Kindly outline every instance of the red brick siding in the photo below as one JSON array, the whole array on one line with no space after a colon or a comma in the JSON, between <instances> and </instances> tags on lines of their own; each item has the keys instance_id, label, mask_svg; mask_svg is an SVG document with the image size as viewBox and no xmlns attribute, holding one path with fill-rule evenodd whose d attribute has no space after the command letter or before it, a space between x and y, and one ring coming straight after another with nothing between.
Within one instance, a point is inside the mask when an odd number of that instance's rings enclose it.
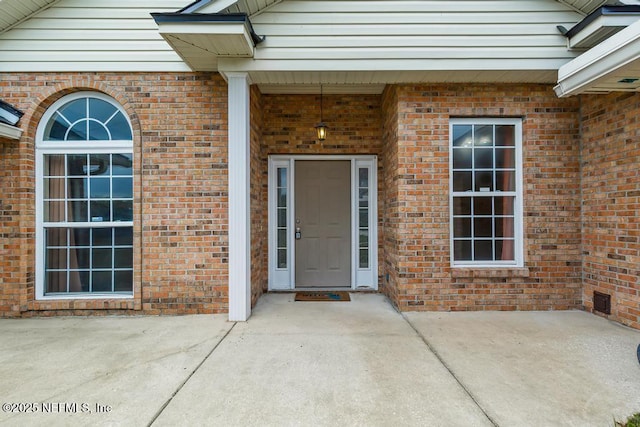
<instances>
[{"instance_id":1,"label":"red brick siding","mask_svg":"<svg viewBox=\"0 0 640 427\"><path fill-rule=\"evenodd\" d=\"M597 291L611 295L611 314L610 318L635 328L640 329L640 155L640 93L627 94L615 93L609 95L585 96L581 97L582 111L582 181L583 253L584 287L583 296L585 308L593 312L593 292Z\"/></svg>"},{"instance_id":2,"label":"red brick siding","mask_svg":"<svg viewBox=\"0 0 640 427\"><path fill-rule=\"evenodd\" d=\"M401 231L398 189L396 182L398 178L398 129L399 125L398 114L398 86L387 86L382 96L383 128L383 139L384 143L382 156L383 172L380 177L383 186L382 197L383 208L381 212L384 231L380 237L384 247L382 269L381 291L386 294L395 305L399 307L399 290L400 280L397 267L399 263L399 243L401 239Z\"/></svg>"},{"instance_id":3,"label":"red brick siding","mask_svg":"<svg viewBox=\"0 0 640 427\"><path fill-rule=\"evenodd\" d=\"M267 175L267 163L263 161L262 146L263 106L262 95L256 86L252 86L250 98L251 106L251 181L250 185L251 215L251 265L252 307L256 304L259 298L267 288L268 274L268 240L267 213L267 205L264 201L267 196L268 188L265 180Z\"/></svg>"},{"instance_id":4,"label":"red brick siding","mask_svg":"<svg viewBox=\"0 0 640 427\"><path fill-rule=\"evenodd\" d=\"M562 100L557 98L550 86L538 85L409 85L397 87L395 94L386 95L398 97L397 142L393 141L393 129L387 130L390 157L397 156L397 169L387 179L387 194L397 196L397 207L389 212L390 229L397 228L397 237L389 241L396 244L397 258L387 260L390 278L396 281L398 303L400 310L538 310L579 308L581 304L579 150L579 124L578 103L576 99ZM524 206L525 262L529 272L502 270L489 273L450 268L449 193L449 117L523 117Z\"/></svg>"},{"instance_id":5,"label":"red brick siding","mask_svg":"<svg viewBox=\"0 0 640 427\"><path fill-rule=\"evenodd\" d=\"M264 123L263 134L264 154L380 154L382 146L381 136L381 122L380 97L376 95L323 95L323 120L329 126L327 139L322 142L317 141L314 127L320 120L320 95L278 95L264 94L263 98L264 108Z\"/></svg>"},{"instance_id":6,"label":"red brick siding","mask_svg":"<svg viewBox=\"0 0 640 427\"><path fill-rule=\"evenodd\" d=\"M2 279L12 284L2 294L13 293L19 288L20 300L11 304L10 312L14 313L17 305L24 315L39 314L99 314L141 311L148 314L206 313L223 312L228 310L227 177L227 87L218 74L176 73L31 73L27 74L5 74L0 77L3 99L26 113L21 122L25 134L19 143L2 143L2 163L18 160L19 178L12 183L12 199L6 210L12 214L2 217L2 230L12 229L17 237L10 246L19 244L18 259L2 257ZM130 301L106 300L35 301L34 283L35 253L34 138L38 122L47 107L62 96L78 90L97 90L112 96L123 105L133 122L135 163L134 244L139 250L134 257L136 299ZM16 228L16 217L20 225Z\"/></svg>"},{"instance_id":7,"label":"red brick siding","mask_svg":"<svg viewBox=\"0 0 640 427\"><path fill-rule=\"evenodd\" d=\"M379 156L379 200L380 288L401 310L468 310L561 309L582 307L582 298L590 311L593 289L613 294L614 319L638 328L638 182L636 173L639 95L583 96L582 174L580 170L579 99L557 99L549 85L404 85L387 87L382 95L324 95L324 119L329 125L329 138L322 145L315 140L314 126L319 119L319 95L263 95L251 87L251 127L252 300L254 304L265 289L267 277L267 157L271 154L374 154ZM4 190L0 208L1 266L0 316L70 314L144 313L159 314L226 312L228 308L227 179L227 86L218 74L31 73L1 75L2 99L27 112L21 123L25 133L20 141L0 140L0 184ZM65 94L78 90L96 90L109 94L122 104L134 124L135 188L136 299L129 301L111 300L38 302L34 300L35 238L35 203L34 140L37 123L47 107ZM449 117L512 117L523 117L525 270L463 270L450 268L449 239ZM584 289L582 293L581 243L584 249ZM583 225L580 221L580 190L583 194Z\"/></svg>"},{"instance_id":8,"label":"red brick siding","mask_svg":"<svg viewBox=\"0 0 640 427\"><path fill-rule=\"evenodd\" d=\"M29 163L33 164L33 157L26 159L21 158L21 145L18 141L0 138L0 186L2 193L0 200L0 316L19 316L24 284L33 280L33 269L30 269L25 261L29 256L30 251L26 243L32 232L27 229L28 225L20 213L32 211L28 202L31 190L25 187L21 175Z\"/></svg>"}]
</instances>

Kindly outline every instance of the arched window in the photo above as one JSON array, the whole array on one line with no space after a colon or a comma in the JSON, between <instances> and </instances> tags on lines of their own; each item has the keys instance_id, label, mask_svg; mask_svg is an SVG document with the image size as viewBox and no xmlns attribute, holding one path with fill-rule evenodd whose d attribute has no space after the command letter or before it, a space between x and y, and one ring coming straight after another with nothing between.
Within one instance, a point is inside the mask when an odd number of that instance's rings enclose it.
<instances>
[{"instance_id":1,"label":"arched window","mask_svg":"<svg viewBox=\"0 0 640 427\"><path fill-rule=\"evenodd\" d=\"M131 297L133 290L133 154L132 129L126 114L115 100L102 94L90 92L81 92L59 99L44 115L38 128L36 146L37 247L38 257L36 280L38 298L119 297Z\"/></svg>"},{"instance_id":2,"label":"arched window","mask_svg":"<svg viewBox=\"0 0 640 427\"><path fill-rule=\"evenodd\" d=\"M43 141L112 141L116 140L131 141L132 137L131 127L125 115L113 101L89 95L67 101L55 110L47 122L44 130Z\"/></svg>"}]
</instances>

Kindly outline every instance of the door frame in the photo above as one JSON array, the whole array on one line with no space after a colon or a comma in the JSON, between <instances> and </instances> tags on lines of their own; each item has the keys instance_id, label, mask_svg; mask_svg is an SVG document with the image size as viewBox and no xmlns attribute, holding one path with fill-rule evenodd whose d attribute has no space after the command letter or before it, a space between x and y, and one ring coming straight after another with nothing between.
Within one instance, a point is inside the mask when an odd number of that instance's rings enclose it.
<instances>
[{"instance_id":1,"label":"door frame","mask_svg":"<svg viewBox=\"0 0 640 427\"><path fill-rule=\"evenodd\" d=\"M378 290L378 212L377 197L378 189L377 166L377 156L373 155L269 155L268 161L268 290L296 290L295 277L295 256L296 242L294 232L295 224L295 161L314 160L348 160L351 164L351 201L350 205L351 217L351 284L350 289ZM277 244L277 196L278 192L277 181L278 169L285 169L287 185L285 189L286 199L286 268L279 268L277 264L278 249ZM359 172L365 168L368 172L368 262L365 268L360 268L359 210Z\"/></svg>"}]
</instances>

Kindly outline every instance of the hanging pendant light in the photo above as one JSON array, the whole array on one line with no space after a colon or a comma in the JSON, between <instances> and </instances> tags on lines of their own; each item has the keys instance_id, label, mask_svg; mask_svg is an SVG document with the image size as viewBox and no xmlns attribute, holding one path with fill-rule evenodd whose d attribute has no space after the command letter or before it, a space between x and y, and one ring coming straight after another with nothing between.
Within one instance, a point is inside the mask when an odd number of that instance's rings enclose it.
<instances>
[{"instance_id":1,"label":"hanging pendant light","mask_svg":"<svg viewBox=\"0 0 640 427\"><path fill-rule=\"evenodd\" d=\"M323 141L326 139L328 127L327 126L323 121L323 96L322 85L320 85L320 121L315 127L315 128L317 132L317 138L319 141Z\"/></svg>"}]
</instances>

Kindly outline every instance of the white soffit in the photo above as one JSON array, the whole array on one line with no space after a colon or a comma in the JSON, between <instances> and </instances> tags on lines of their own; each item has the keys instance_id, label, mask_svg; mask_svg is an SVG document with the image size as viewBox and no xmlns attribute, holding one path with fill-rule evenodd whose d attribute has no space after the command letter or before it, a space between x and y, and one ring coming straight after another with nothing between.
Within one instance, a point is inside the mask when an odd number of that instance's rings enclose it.
<instances>
[{"instance_id":1,"label":"white soffit","mask_svg":"<svg viewBox=\"0 0 640 427\"><path fill-rule=\"evenodd\" d=\"M207 25L192 25L174 24L172 25L160 25L159 32L163 37L172 36L175 38L216 56L241 57L251 57L253 54L253 46L251 38L243 24L227 24L211 26Z\"/></svg>"},{"instance_id":2,"label":"white soffit","mask_svg":"<svg viewBox=\"0 0 640 427\"><path fill-rule=\"evenodd\" d=\"M0 137L16 140L20 139L21 136L23 132L23 130L19 128L0 122Z\"/></svg>"},{"instance_id":3,"label":"white soffit","mask_svg":"<svg viewBox=\"0 0 640 427\"><path fill-rule=\"evenodd\" d=\"M184 8L181 12L186 13L244 13L251 17L259 14L268 8L269 8L282 1L283 0L199 0Z\"/></svg>"},{"instance_id":4,"label":"white soffit","mask_svg":"<svg viewBox=\"0 0 640 427\"><path fill-rule=\"evenodd\" d=\"M57 3L60 0L0 0L0 34L6 31L37 13Z\"/></svg>"},{"instance_id":5,"label":"white soffit","mask_svg":"<svg viewBox=\"0 0 640 427\"><path fill-rule=\"evenodd\" d=\"M640 20L634 23L560 68L558 72L558 85L554 88L558 96L564 97L586 93L604 93L614 91L640 91Z\"/></svg>"},{"instance_id":6,"label":"white soffit","mask_svg":"<svg viewBox=\"0 0 640 427\"><path fill-rule=\"evenodd\" d=\"M607 4L613 4L617 2L609 0L556 0L559 2L585 15L587 15L594 11L600 7Z\"/></svg>"}]
</instances>

